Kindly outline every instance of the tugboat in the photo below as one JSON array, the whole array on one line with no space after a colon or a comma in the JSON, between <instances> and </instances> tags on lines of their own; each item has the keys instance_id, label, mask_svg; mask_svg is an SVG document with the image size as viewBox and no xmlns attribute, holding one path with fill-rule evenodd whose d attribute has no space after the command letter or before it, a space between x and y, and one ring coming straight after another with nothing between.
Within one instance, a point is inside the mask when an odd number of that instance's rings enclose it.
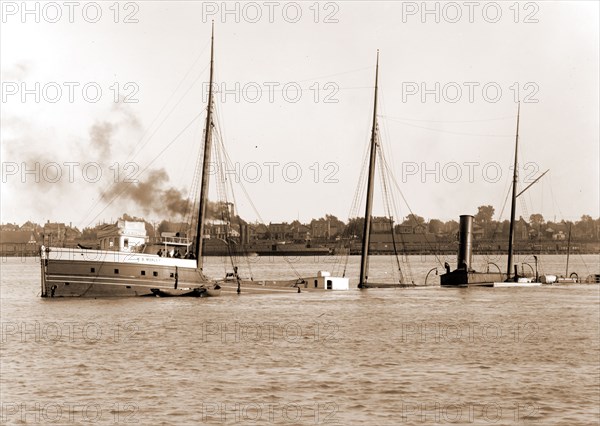
<instances>
[{"instance_id":1,"label":"tugboat","mask_svg":"<svg viewBox=\"0 0 600 426\"><path fill-rule=\"evenodd\" d=\"M498 287L531 287L540 286L539 277L532 278L519 276L516 264L513 271L513 251L516 204L517 198L544 176L547 171L542 174L523 190L517 194L518 168L518 152L519 130L520 104L519 104L517 116L516 133L512 187L511 217L509 231L507 273L479 272L472 269L472 237L473 215L460 215L459 240L459 246L457 262L457 267L453 272L446 262L446 273L440 276L440 285L446 287L462 287L475 286Z\"/></svg>"}]
</instances>

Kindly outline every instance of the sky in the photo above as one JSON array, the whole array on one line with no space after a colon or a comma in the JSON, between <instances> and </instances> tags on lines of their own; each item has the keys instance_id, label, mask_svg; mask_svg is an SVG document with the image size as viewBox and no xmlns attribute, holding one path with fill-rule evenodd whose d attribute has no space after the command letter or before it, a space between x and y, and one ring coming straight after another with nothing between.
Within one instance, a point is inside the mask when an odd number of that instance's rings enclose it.
<instances>
[{"instance_id":1,"label":"sky","mask_svg":"<svg viewBox=\"0 0 600 426\"><path fill-rule=\"evenodd\" d=\"M476 214L478 205L494 205L496 219L508 219L506 199L512 176L517 108L520 99L519 156L519 185L521 189L546 170L550 172L520 198L517 215L543 214L546 220L577 220L584 214L599 217L599 7L597 2L197 2L193 1L83 2L1 2L0 40L2 177L0 222L59 221L82 227L115 220L124 213L153 220L180 219L188 195L197 191L194 172L201 149L209 74L211 20L215 26L215 102L219 131L232 165L227 167L215 156L210 199L218 200L217 172L225 170L234 189L237 212L248 221L304 221L332 214L346 221L364 208L352 208L362 168L371 132L376 54L379 49L378 128L385 156L397 184L395 216L404 216L412 212L428 219L456 220L460 214ZM375 191L375 215L385 212L380 188Z\"/></svg>"}]
</instances>

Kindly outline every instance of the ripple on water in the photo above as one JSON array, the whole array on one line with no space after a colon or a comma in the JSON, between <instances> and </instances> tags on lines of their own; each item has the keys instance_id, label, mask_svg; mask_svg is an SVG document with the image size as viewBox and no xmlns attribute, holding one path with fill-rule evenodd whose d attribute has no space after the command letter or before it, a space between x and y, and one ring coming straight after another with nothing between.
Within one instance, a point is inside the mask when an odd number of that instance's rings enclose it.
<instances>
[{"instance_id":1,"label":"ripple on water","mask_svg":"<svg viewBox=\"0 0 600 426\"><path fill-rule=\"evenodd\" d=\"M504 411L497 424L514 424L514 408L518 406L523 424L598 424L599 353L598 310L598 287L581 286L567 289L542 288L531 292L439 289L333 294L311 294L190 300L138 299L43 301L35 296L39 288L39 268L7 263L2 265L1 308L3 322L98 324L103 333L98 340L63 335L58 343L4 333L0 355L2 363L1 391L3 402L38 403L100 404L106 414L100 425L123 413L125 404L132 404L138 424L211 424L234 423L231 417L202 418L203 410L234 404L259 404L265 411L268 403L280 407L274 424L292 424L281 416L281 406L300 404L306 414L297 424L314 424L315 406L323 418L333 406L338 424L370 424L397 425L403 409L420 403L430 413L435 404L498 404ZM257 325L275 323L277 332L257 340L232 334L236 324ZM303 332L298 339L281 331L291 323ZM502 330L500 338L481 334L481 327L487 324L490 331ZM207 324L218 327L216 334L207 334ZM439 334L439 330L458 330L463 334ZM300 266L312 270L314 263Z\"/></svg>"}]
</instances>

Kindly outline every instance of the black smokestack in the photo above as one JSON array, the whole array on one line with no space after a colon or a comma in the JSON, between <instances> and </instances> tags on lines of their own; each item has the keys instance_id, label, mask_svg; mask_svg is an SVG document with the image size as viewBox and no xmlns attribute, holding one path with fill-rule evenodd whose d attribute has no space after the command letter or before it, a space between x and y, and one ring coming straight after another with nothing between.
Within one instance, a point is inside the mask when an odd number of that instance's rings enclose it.
<instances>
[{"instance_id":1,"label":"black smokestack","mask_svg":"<svg viewBox=\"0 0 600 426\"><path fill-rule=\"evenodd\" d=\"M457 269L471 270L472 256L472 241L473 219L473 215L460 215L459 242L459 246L457 264Z\"/></svg>"}]
</instances>

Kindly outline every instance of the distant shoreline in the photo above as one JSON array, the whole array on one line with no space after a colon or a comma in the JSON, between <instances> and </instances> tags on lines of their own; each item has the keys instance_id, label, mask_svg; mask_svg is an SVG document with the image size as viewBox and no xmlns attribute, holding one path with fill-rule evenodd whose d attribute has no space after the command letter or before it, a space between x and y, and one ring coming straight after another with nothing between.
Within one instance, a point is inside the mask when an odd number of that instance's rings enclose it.
<instances>
[{"instance_id":1,"label":"distant shoreline","mask_svg":"<svg viewBox=\"0 0 600 426\"><path fill-rule=\"evenodd\" d=\"M261 257L330 257L343 255L346 253L334 252L330 253L309 251L304 252L294 251L289 253L281 252L252 252L254 256ZM420 255L456 255L456 250L409 250L407 251L398 251L399 255L419 256ZM515 255L558 255L567 256L566 251L556 251L548 250L544 251L524 250L515 250ZM0 257L6 258L25 257L29 258L40 257L37 251L32 251L20 252L0 253ZM481 251L474 250L473 254L485 256L488 255L502 255L507 253L503 250ZM572 255L600 255L600 250L577 250L569 252ZM385 256L393 255L393 252L385 252L373 250L369 254L375 256ZM206 253L205 257L223 257L228 256L228 253ZM356 256L360 255L360 252L351 251L349 255ZM238 252L235 256L243 256L248 253Z\"/></svg>"}]
</instances>

